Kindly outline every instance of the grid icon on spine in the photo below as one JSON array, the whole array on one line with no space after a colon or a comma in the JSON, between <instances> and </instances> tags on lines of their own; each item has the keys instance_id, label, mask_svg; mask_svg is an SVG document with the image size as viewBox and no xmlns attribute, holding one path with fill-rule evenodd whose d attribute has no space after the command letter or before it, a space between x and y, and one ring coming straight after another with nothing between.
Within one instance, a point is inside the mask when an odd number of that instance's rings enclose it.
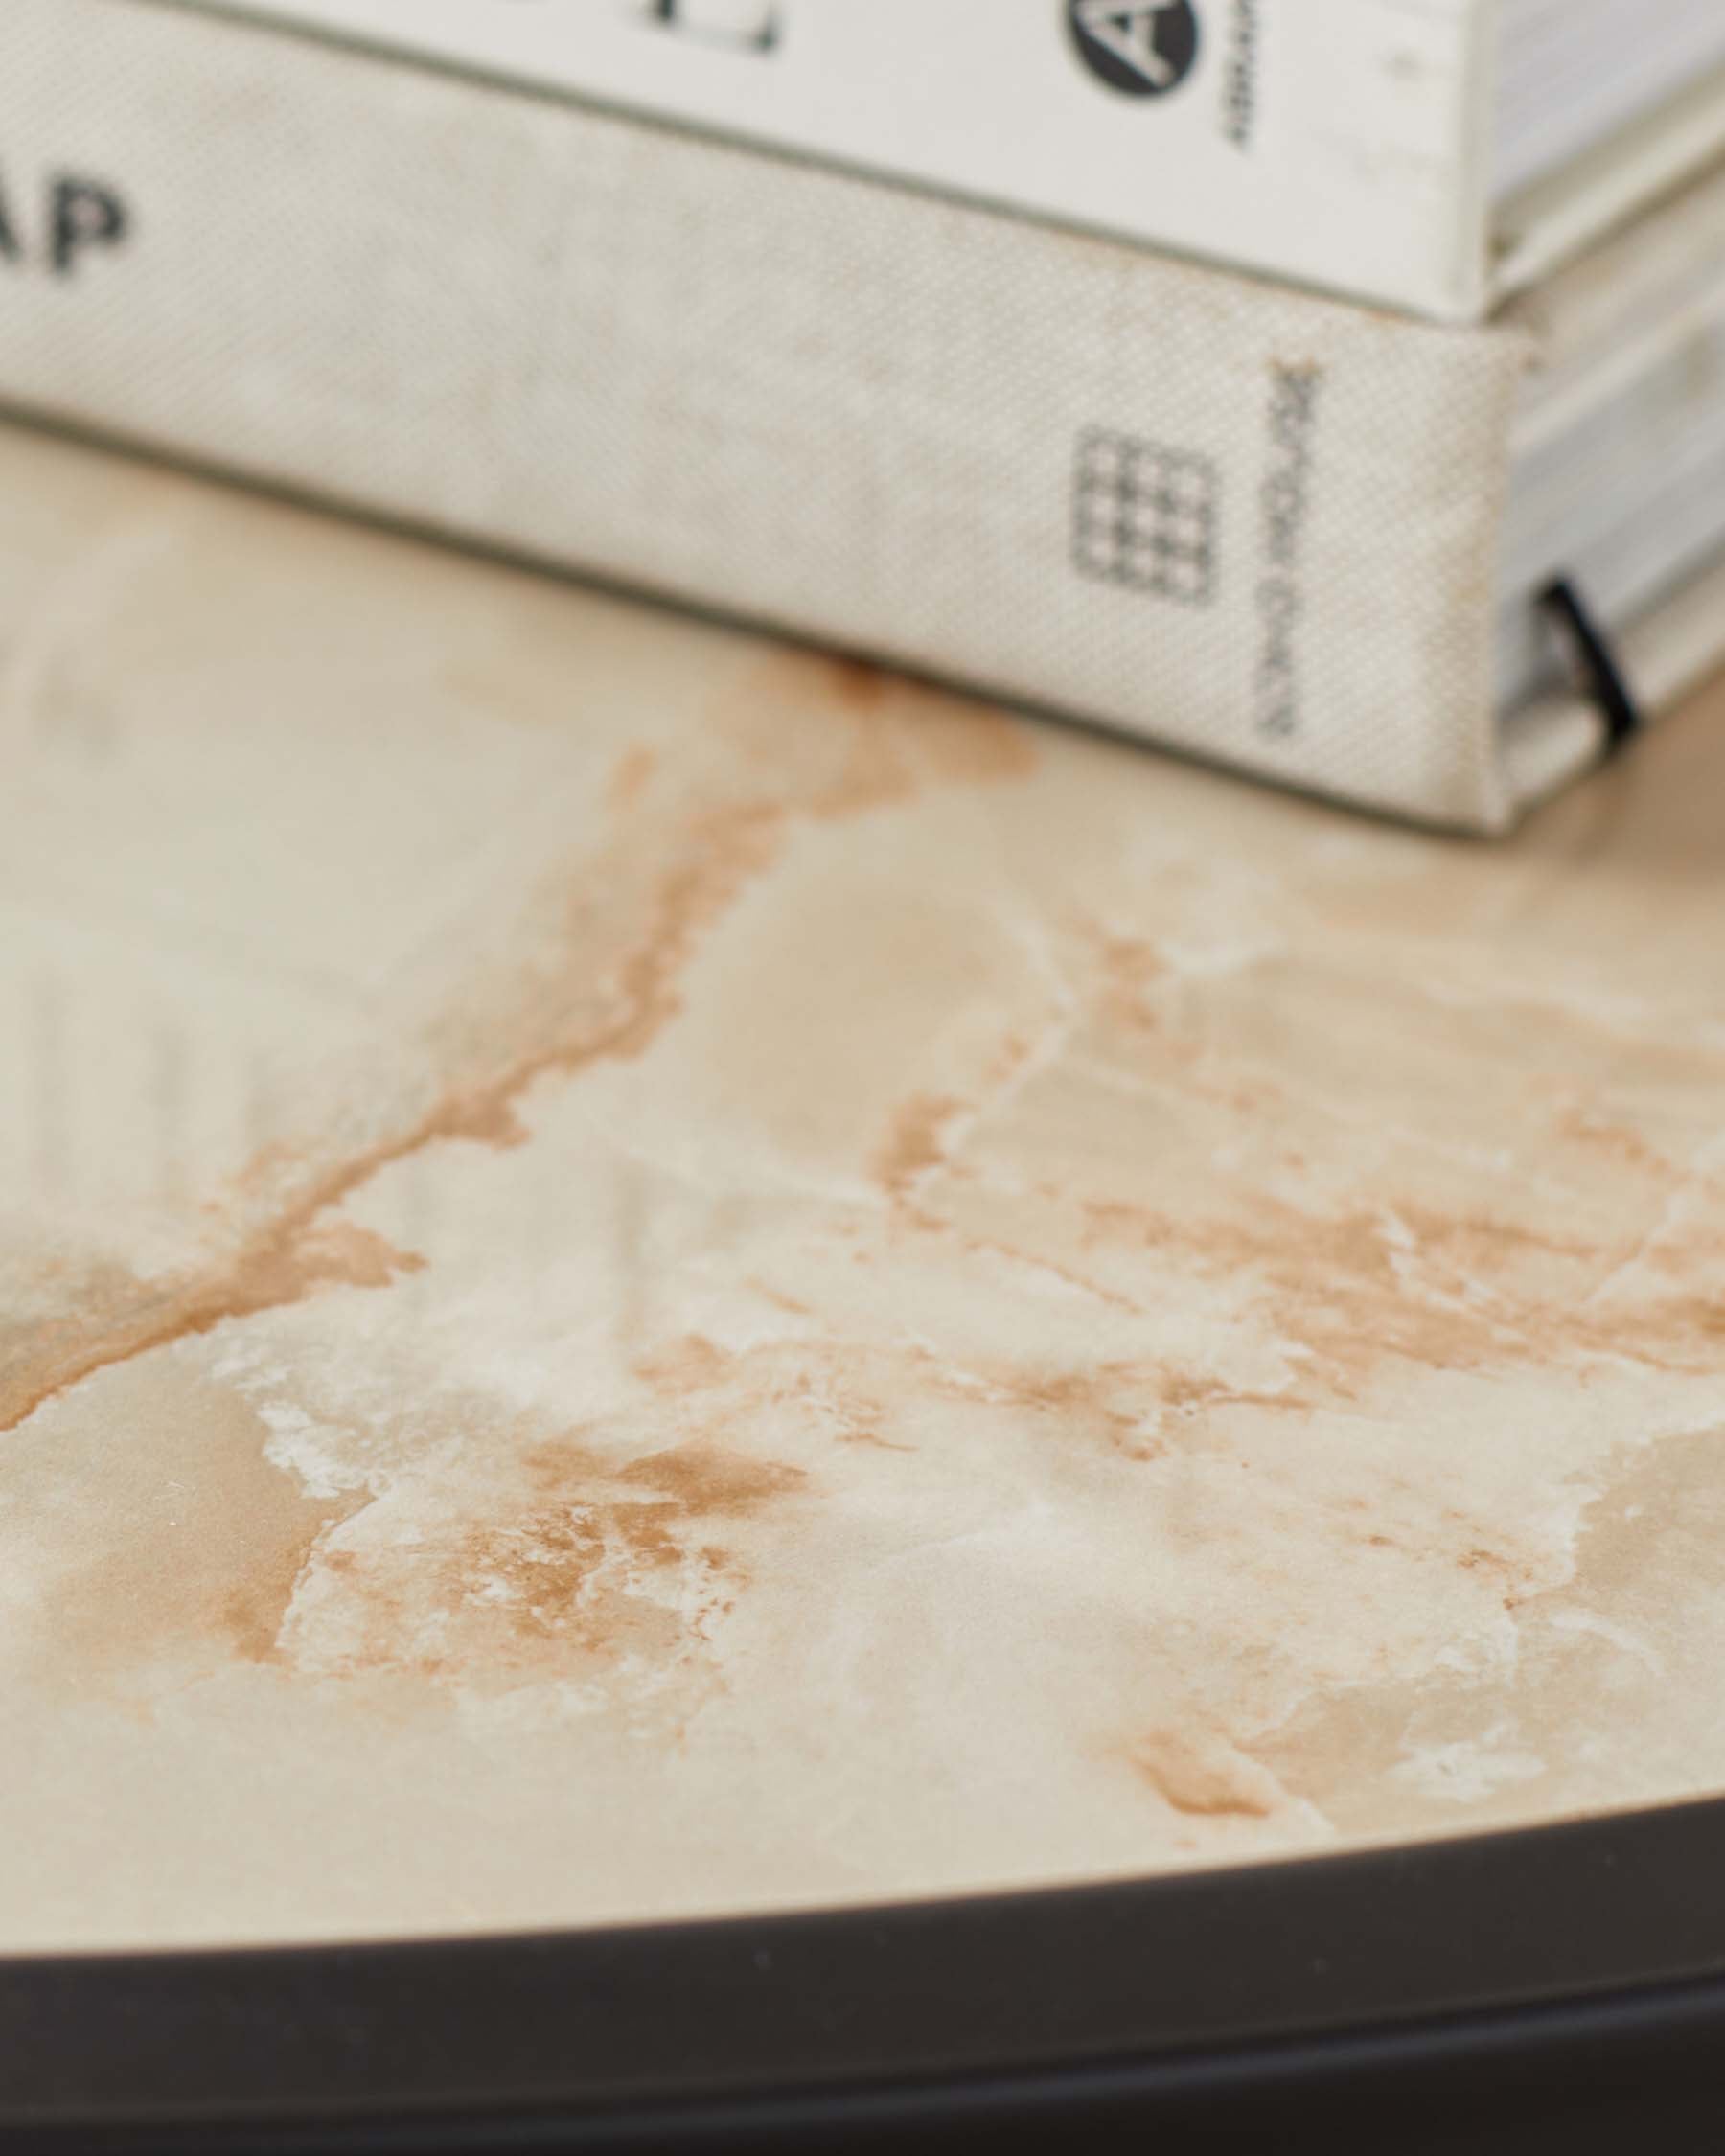
<instances>
[{"instance_id":1,"label":"grid icon on spine","mask_svg":"<svg viewBox=\"0 0 1725 2156\"><path fill-rule=\"evenodd\" d=\"M1206 457L1167 448L1143 439L1102 429L1088 429L1078 438L1073 502L1072 560L1079 574L1189 605L1208 606L1214 596L1218 486L1215 466Z\"/></svg>"}]
</instances>

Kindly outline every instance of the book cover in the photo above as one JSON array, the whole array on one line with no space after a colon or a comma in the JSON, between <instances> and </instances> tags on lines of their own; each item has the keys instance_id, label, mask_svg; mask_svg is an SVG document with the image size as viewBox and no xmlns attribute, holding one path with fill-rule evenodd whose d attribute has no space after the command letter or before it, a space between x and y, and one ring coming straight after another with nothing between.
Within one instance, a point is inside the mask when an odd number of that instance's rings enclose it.
<instances>
[{"instance_id":1,"label":"book cover","mask_svg":"<svg viewBox=\"0 0 1725 2156\"><path fill-rule=\"evenodd\" d=\"M230 11L394 49L1030 213L1447 318L1479 314L1492 277L1486 233L1496 18L1491 0L214 0Z\"/></svg>"},{"instance_id":2,"label":"book cover","mask_svg":"<svg viewBox=\"0 0 1725 2156\"><path fill-rule=\"evenodd\" d=\"M182 8L116 0L12 0L0 24L0 93L19 252L0 394L51 414L461 537L680 597L1376 806L1483 827L1509 818L1494 714L1489 580L1512 411L1530 344L1520 333L1427 326L552 99L538 99Z\"/></svg>"}]
</instances>

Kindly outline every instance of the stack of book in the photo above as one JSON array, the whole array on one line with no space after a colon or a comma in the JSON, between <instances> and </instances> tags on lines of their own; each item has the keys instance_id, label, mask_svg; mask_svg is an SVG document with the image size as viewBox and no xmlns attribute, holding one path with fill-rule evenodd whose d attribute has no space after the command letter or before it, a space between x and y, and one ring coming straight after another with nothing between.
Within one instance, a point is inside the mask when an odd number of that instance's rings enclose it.
<instances>
[{"instance_id":1,"label":"stack of book","mask_svg":"<svg viewBox=\"0 0 1725 2156\"><path fill-rule=\"evenodd\" d=\"M35 412L513 553L677 596L1371 807L1455 828L1501 831L1725 655L1725 9L1679 0L8 0L0 23L0 259L9 268L0 396Z\"/></svg>"}]
</instances>

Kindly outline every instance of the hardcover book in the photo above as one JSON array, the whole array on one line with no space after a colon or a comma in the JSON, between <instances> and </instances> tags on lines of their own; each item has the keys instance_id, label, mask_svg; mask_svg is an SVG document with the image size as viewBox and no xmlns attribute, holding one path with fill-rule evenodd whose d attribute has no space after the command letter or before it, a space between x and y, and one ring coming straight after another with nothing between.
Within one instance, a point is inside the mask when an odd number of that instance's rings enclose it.
<instances>
[{"instance_id":1,"label":"hardcover book","mask_svg":"<svg viewBox=\"0 0 1725 2156\"><path fill-rule=\"evenodd\" d=\"M1725 646L1719 559L1725 544L1725 171L1713 169L1482 327L1428 325L741 146L261 24L150 0L9 0L0 26L9 311L0 395L50 416L552 564L610 577L1386 811L1491 831L1597 759L1609 729L1536 604L1556 584L1582 594L1647 710L1677 696Z\"/></svg>"},{"instance_id":2,"label":"hardcover book","mask_svg":"<svg viewBox=\"0 0 1725 2156\"><path fill-rule=\"evenodd\" d=\"M1725 9L1693 0L212 0L214 4L483 72L1438 316L1473 320L1725 149Z\"/></svg>"}]
</instances>

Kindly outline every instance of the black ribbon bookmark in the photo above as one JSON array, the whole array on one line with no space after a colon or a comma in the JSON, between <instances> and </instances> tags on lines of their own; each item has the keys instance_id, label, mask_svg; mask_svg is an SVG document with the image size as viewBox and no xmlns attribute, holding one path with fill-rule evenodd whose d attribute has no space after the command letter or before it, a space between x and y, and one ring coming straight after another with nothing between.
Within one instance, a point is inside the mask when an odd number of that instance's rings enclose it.
<instances>
[{"instance_id":1,"label":"black ribbon bookmark","mask_svg":"<svg viewBox=\"0 0 1725 2156\"><path fill-rule=\"evenodd\" d=\"M1539 596L1537 605L1564 638L1583 683L1604 718L1606 733L1603 758L1615 757L1644 725L1644 715L1605 637L1596 624L1575 583L1566 577L1553 581Z\"/></svg>"}]
</instances>

